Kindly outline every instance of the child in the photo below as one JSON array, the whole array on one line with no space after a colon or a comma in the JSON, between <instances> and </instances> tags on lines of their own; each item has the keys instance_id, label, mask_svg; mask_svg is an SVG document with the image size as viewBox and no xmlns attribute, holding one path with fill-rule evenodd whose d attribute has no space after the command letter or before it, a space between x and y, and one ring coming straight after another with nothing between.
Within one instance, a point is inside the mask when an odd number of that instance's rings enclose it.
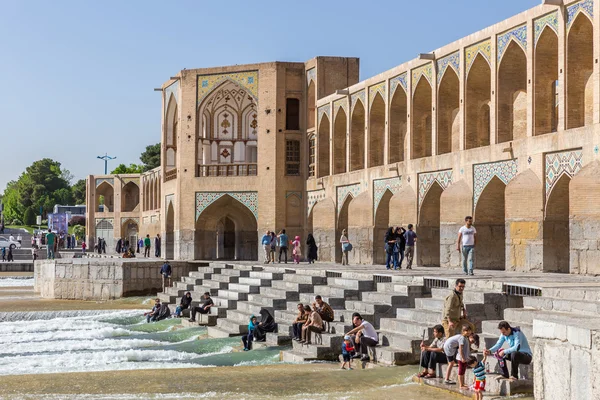
<instances>
[{"instance_id":1,"label":"child","mask_svg":"<svg viewBox=\"0 0 600 400\"><path fill-rule=\"evenodd\" d=\"M478 361L475 356L470 356L467 361L467 363L473 370L474 376L474 380L473 389L476 393L476 400L483 400L483 392L485 392L486 377L485 364L486 359L488 355L484 355L482 361Z\"/></svg>"},{"instance_id":2,"label":"child","mask_svg":"<svg viewBox=\"0 0 600 400\"><path fill-rule=\"evenodd\" d=\"M295 264L299 264L300 258L302 254L301 253L301 245L300 236L295 236L295 240L291 242L291 243L293 247L292 253L294 258L294 262Z\"/></svg>"},{"instance_id":3,"label":"child","mask_svg":"<svg viewBox=\"0 0 600 400\"><path fill-rule=\"evenodd\" d=\"M351 363L352 355L355 351L352 341L350 336L345 336L342 345L342 350L343 362L341 368L341 369L345 369L346 363L348 364L348 370L352 370Z\"/></svg>"},{"instance_id":4,"label":"child","mask_svg":"<svg viewBox=\"0 0 600 400\"><path fill-rule=\"evenodd\" d=\"M244 347L243 351L247 351L251 350L254 337L253 338L254 331L258 325L256 316L252 315L250 318L248 325L248 332L247 334L242 336L242 342L244 346Z\"/></svg>"},{"instance_id":5,"label":"child","mask_svg":"<svg viewBox=\"0 0 600 400\"><path fill-rule=\"evenodd\" d=\"M456 383L450 380L450 375L453 367L458 360L458 380L461 389L469 389L464 383L464 377L467 365L465 361L470 355L470 345L474 344L479 347L479 337L473 333L471 327L468 325L463 325L461 333L451 337L444 343L444 351L448 360L448 367L447 369L444 383L449 384L454 384Z\"/></svg>"},{"instance_id":6,"label":"child","mask_svg":"<svg viewBox=\"0 0 600 400\"><path fill-rule=\"evenodd\" d=\"M82 249L82 253L84 254L86 253L86 249L87 245L86 245L85 241L82 241L81 247Z\"/></svg>"}]
</instances>

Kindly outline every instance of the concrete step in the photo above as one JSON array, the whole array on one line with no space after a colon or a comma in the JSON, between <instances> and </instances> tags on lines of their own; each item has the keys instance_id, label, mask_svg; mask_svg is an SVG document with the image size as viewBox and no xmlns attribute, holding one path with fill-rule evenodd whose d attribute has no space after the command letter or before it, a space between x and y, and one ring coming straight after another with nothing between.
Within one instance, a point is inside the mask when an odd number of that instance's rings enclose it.
<instances>
[{"instance_id":1,"label":"concrete step","mask_svg":"<svg viewBox=\"0 0 600 400\"><path fill-rule=\"evenodd\" d=\"M219 297L212 297L212 299L216 307L222 308L226 310L231 309L237 309L238 300L230 299Z\"/></svg>"},{"instance_id":2,"label":"concrete step","mask_svg":"<svg viewBox=\"0 0 600 400\"><path fill-rule=\"evenodd\" d=\"M229 333L229 336L235 336L242 335L247 333L248 329L247 330L248 321L244 322L233 320L229 318L219 318L217 321L217 328L218 328Z\"/></svg>"},{"instance_id":3,"label":"concrete step","mask_svg":"<svg viewBox=\"0 0 600 400\"><path fill-rule=\"evenodd\" d=\"M392 293L396 295L412 296L417 297L423 297L430 296L429 290L423 286L415 285L411 285L403 283L397 282L380 282L376 284L377 292Z\"/></svg>"},{"instance_id":4,"label":"concrete step","mask_svg":"<svg viewBox=\"0 0 600 400\"><path fill-rule=\"evenodd\" d=\"M327 278L323 276L318 276L299 274L285 274L282 279L286 282L309 285L312 286L319 285L323 285L327 284Z\"/></svg>"},{"instance_id":5,"label":"concrete step","mask_svg":"<svg viewBox=\"0 0 600 400\"><path fill-rule=\"evenodd\" d=\"M175 287L180 290L190 291L193 290L193 289L195 285L194 283L182 282L174 282L174 287Z\"/></svg>"},{"instance_id":6,"label":"concrete step","mask_svg":"<svg viewBox=\"0 0 600 400\"><path fill-rule=\"evenodd\" d=\"M488 319L497 319L502 317L502 309L499 308L497 304L493 303L488 304L474 303L467 303L465 306L469 317ZM415 301L415 309L420 309L439 312L441 313L444 308L444 300L435 298L417 298Z\"/></svg>"},{"instance_id":7,"label":"concrete step","mask_svg":"<svg viewBox=\"0 0 600 400\"><path fill-rule=\"evenodd\" d=\"M313 298L317 295L321 295L322 297L337 298L342 298L346 300L360 300L360 295L361 291L357 289L352 289L342 286L326 285L328 286L315 286Z\"/></svg>"},{"instance_id":8,"label":"concrete step","mask_svg":"<svg viewBox=\"0 0 600 400\"><path fill-rule=\"evenodd\" d=\"M488 320L482 322L482 333L496 338L496 341L499 337L500 333L498 329L498 325L501 320ZM514 320L507 320L511 325L515 327L519 327L528 340L531 347L533 340L533 325Z\"/></svg>"},{"instance_id":9,"label":"concrete step","mask_svg":"<svg viewBox=\"0 0 600 400\"><path fill-rule=\"evenodd\" d=\"M366 302L371 302L379 304L383 304L392 305L399 307L409 308L415 306L415 297L412 295L407 295L399 294L391 292L362 292L362 300Z\"/></svg>"},{"instance_id":10,"label":"concrete step","mask_svg":"<svg viewBox=\"0 0 600 400\"><path fill-rule=\"evenodd\" d=\"M240 292L248 294L249 293L260 293L260 286L258 285L245 284L237 283L233 283L229 284L229 290L234 291Z\"/></svg>"},{"instance_id":11,"label":"concrete step","mask_svg":"<svg viewBox=\"0 0 600 400\"><path fill-rule=\"evenodd\" d=\"M244 277L249 277L250 275L250 270L229 269L225 269L221 271L217 274L225 276Z\"/></svg>"},{"instance_id":12,"label":"concrete step","mask_svg":"<svg viewBox=\"0 0 600 400\"><path fill-rule=\"evenodd\" d=\"M182 318L181 324L185 327L211 326L215 326L217 324L218 316L214 315L204 314L196 314L196 321L194 322L189 321L188 318Z\"/></svg>"},{"instance_id":13,"label":"concrete step","mask_svg":"<svg viewBox=\"0 0 600 400\"><path fill-rule=\"evenodd\" d=\"M318 358L308 354L298 351L291 351L288 350L281 352L281 361L291 363L302 363L319 360Z\"/></svg>"},{"instance_id":14,"label":"concrete step","mask_svg":"<svg viewBox=\"0 0 600 400\"><path fill-rule=\"evenodd\" d=\"M370 349L370 356L372 361L379 364L388 365L404 365L413 364L419 361L419 355L416 356L411 352L398 348L387 346L377 346Z\"/></svg>"},{"instance_id":15,"label":"concrete step","mask_svg":"<svg viewBox=\"0 0 600 400\"><path fill-rule=\"evenodd\" d=\"M368 291L374 291L375 287L375 284L373 280L363 280L343 278L328 278L327 282L327 286L342 287L340 288L353 289L361 292Z\"/></svg>"},{"instance_id":16,"label":"concrete step","mask_svg":"<svg viewBox=\"0 0 600 400\"><path fill-rule=\"evenodd\" d=\"M259 287L258 292L260 292L260 287L270 287L271 285L272 280L268 279L258 278L246 277L242 277L240 278L239 279L238 284L247 286L252 287Z\"/></svg>"},{"instance_id":17,"label":"concrete step","mask_svg":"<svg viewBox=\"0 0 600 400\"><path fill-rule=\"evenodd\" d=\"M292 340L291 335L281 332L281 329L279 329L279 332L267 332L266 342L267 346L283 346L290 345Z\"/></svg>"},{"instance_id":18,"label":"concrete step","mask_svg":"<svg viewBox=\"0 0 600 400\"><path fill-rule=\"evenodd\" d=\"M268 296L261 294L248 294L248 301L258 304L266 308L270 308L274 310L287 309L287 300L289 299L278 297L274 297Z\"/></svg>"},{"instance_id":19,"label":"concrete step","mask_svg":"<svg viewBox=\"0 0 600 400\"><path fill-rule=\"evenodd\" d=\"M284 323L289 324L291 324L294 319L296 318L297 314L297 312L295 312L287 310L275 310L274 313L274 317L278 324Z\"/></svg>"},{"instance_id":20,"label":"concrete step","mask_svg":"<svg viewBox=\"0 0 600 400\"><path fill-rule=\"evenodd\" d=\"M172 295L165 293L158 293L157 296L161 301L162 303L173 304L177 303L180 296Z\"/></svg>"},{"instance_id":21,"label":"concrete step","mask_svg":"<svg viewBox=\"0 0 600 400\"><path fill-rule=\"evenodd\" d=\"M246 292L241 292L229 289L225 290L226 289L220 289L222 290L218 290L218 297L234 300L243 301L247 301L248 299L248 293Z\"/></svg>"},{"instance_id":22,"label":"concrete step","mask_svg":"<svg viewBox=\"0 0 600 400\"><path fill-rule=\"evenodd\" d=\"M543 297L523 297L523 306L527 308L536 309L544 311L567 312L571 312L584 315L591 315L596 316L600 314L600 302L577 300L572 300L559 298Z\"/></svg>"},{"instance_id":23,"label":"concrete step","mask_svg":"<svg viewBox=\"0 0 600 400\"><path fill-rule=\"evenodd\" d=\"M251 316L253 315L258 317L260 323L260 315L251 310L251 311L245 310L247 309L242 309L242 305L247 302L238 302L238 309L234 310L227 310L227 319L233 321L239 322L241 324L248 324Z\"/></svg>"},{"instance_id":24,"label":"concrete step","mask_svg":"<svg viewBox=\"0 0 600 400\"><path fill-rule=\"evenodd\" d=\"M188 276L184 276L180 279L182 279L182 283L183 282L194 285L201 285L203 279L209 279L207 278L203 278ZM210 274L204 274L205 276Z\"/></svg>"},{"instance_id":25,"label":"concrete step","mask_svg":"<svg viewBox=\"0 0 600 400\"><path fill-rule=\"evenodd\" d=\"M230 283L238 283L238 282L240 278L239 276L229 275L213 274L206 280L229 284Z\"/></svg>"},{"instance_id":26,"label":"concrete step","mask_svg":"<svg viewBox=\"0 0 600 400\"><path fill-rule=\"evenodd\" d=\"M202 286L215 289L226 289L229 287L230 283L227 281L222 280L204 279L202 282L201 286Z\"/></svg>"},{"instance_id":27,"label":"concrete step","mask_svg":"<svg viewBox=\"0 0 600 400\"><path fill-rule=\"evenodd\" d=\"M273 315L274 311L273 309L262 304L250 301L241 301L237 303L237 310L244 313L249 317L250 315L254 315L260 318L260 313L261 309L267 309Z\"/></svg>"},{"instance_id":28,"label":"concrete step","mask_svg":"<svg viewBox=\"0 0 600 400\"><path fill-rule=\"evenodd\" d=\"M314 285L310 284L306 284L293 282L288 282L284 280L282 281L272 281L271 286L274 289L297 292L298 293L314 293Z\"/></svg>"},{"instance_id":29,"label":"concrete step","mask_svg":"<svg viewBox=\"0 0 600 400\"><path fill-rule=\"evenodd\" d=\"M188 276L202 278L207 274L220 274L222 270L220 268L206 267L199 267L197 271L191 271Z\"/></svg>"},{"instance_id":30,"label":"concrete step","mask_svg":"<svg viewBox=\"0 0 600 400\"><path fill-rule=\"evenodd\" d=\"M273 281L278 281L283 279L284 273L277 272L261 271L251 271L249 275L249 278L256 279L268 280Z\"/></svg>"},{"instance_id":31,"label":"concrete step","mask_svg":"<svg viewBox=\"0 0 600 400\"><path fill-rule=\"evenodd\" d=\"M400 350L404 352L408 352L414 354L420 355L420 347L421 339L414 336L399 333L395 331L390 331L382 329L378 330L379 342L380 346L388 346Z\"/></svg>"},{"instance_id":32,"label":"concrete step","mask_svg":"<svg viewBox=\"0 0 600 400\"><path fill-rule=\"evenodd\" d=\"M261 287L259 296L264 296L281 299L293 301L297 301L299 298L299 293L288 289L282 289L270 287ZM275 281L272 283L276 283L279 281Z\"/></svg>"},{"instance_id":33,"label":"concrete step","mask_svg":"<svg viewBox=\"0 0 600 400\"><path fill-rule=\"evenodd\" d=\"M192 296L197 298L201 297L204 293L209 292L211 296L217 296L219 289L220 291L219 287L214 287L202 285L195 285L193 289Z\"/></svg>"},{"instance_id":34,"label":"concrete step","mask_svg":"<svg viewBox=\"0 0 600 400\"><path fill-rule=\"evenodd\" d=\"M207 329L207 333L209 337L216 338L225 338L235 336L240 336L240 334L231 332L225 329L221 328L217 326L209 326ZM218 319L217 324L220 319Z\"/></svg>"},{"instance_id":35,"label":"concrete step","mask_svg":"<svg viewBox=\"0 0 600 400\"><path fill-rule=\"evenodd\" d=\"M321 334L322 342L321 344L317 338L317 336L313 332L312 339L313 344L305 344L294 341L292 341L293 351L301 354L305 354L313 358L321 360L328 360L333 361L338 359L339 354L341 354L341 345L344 339L340 335L328 334Z\"/></svg>"},{"instance_id":36,"label":"concrete step","mask_svg":"<svg viewBox=\"0 0 600 400\"><path fill-rule=\"evenodd\" d=\"M380 329L383 330L393 332L404 335L417 338L421 338L425 330L425 339L430 340L433 336L433 325L423 321L406 320L395 318L382 318L380 321Z\"/></svg>"}]
</instances>

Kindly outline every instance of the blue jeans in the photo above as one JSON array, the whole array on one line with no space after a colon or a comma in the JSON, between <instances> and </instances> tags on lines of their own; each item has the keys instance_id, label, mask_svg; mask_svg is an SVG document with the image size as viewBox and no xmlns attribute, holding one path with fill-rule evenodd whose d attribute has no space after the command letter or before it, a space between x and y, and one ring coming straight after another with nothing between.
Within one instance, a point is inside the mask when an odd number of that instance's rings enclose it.
<instances>
[{"instance_id":1,"label":"blue jeans","mask_svg":"<svg viewBox=\"0 0 600 400\"><path fill-rule=\"evenodd\" d=\"M401 268L401 265L404 258L404 252L402 251L398 252L394 252L393 254L393 257L394 269L398 269Z\"/></svg>"},{"instance_id":2,"label":"blue jeans","mask_svg":"<svg viewBox=\"0 0 600 400\"><path fill-rule=\"evenodd\" d=\"M54 249L53 245L51 246L47 246L47 258L50 259L54 259L55 255L54 254Z\"/></svg>"},{"instance_id":3,"label":"blue jeans","mask_svg":"<svg viewBox=\"0 0 600 400\"><path fill-rule=\"evenodd\" d=\"M466 273L473 272L474 265L475 250L474 246L470 245L463 245L462 250L462 259L463 271ZM467 264L467 260L468 262L468 267Z\"/></svg>"},{"instance_id":4,"label":"blue jeans","mask_svg":"<svg viewBox=\"0 0 600 400\"><path fill-rule=\"evenodd\" d=\"M146 318L147 323L154 322L156 321L157 316L155 315L147 315Z\"/></svg>"},{"instance_id":5,"label":"blue jeans","mask_svg":"<svg viewBox=\"0 0 600 400\"><path fill-rule=\"evenodd\" d=\"M392 264L393 254L386 251L386 269L390 269L391 268L390 265Z\"/></svg>"}]
</instances>

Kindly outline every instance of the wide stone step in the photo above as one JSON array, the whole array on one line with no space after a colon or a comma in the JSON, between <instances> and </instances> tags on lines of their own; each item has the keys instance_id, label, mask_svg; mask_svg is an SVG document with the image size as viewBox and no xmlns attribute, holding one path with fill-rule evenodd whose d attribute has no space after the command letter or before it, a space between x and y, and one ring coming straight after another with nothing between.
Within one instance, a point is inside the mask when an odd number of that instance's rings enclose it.
<instances>
[{"instance_id":1,"label":"wide stone step","mask_svg":"<svg viewBox=\"0 0 600 400\"><path fill-rule=\"evenodd\" d=\"M395 318L382 318L380 321L380 330L395 332L420 339L425 331L425 339L428 340L433 337L433 325L430 324L423 321L404 320Z\"/></svg>"},{"instance_id":2,"label":"wide stone step","mask_svg":"<svg viewBox=\"0 0 600 400\"><path fill-rule=\"evenodd\" d=\"M209 326L214 326L217 324L218 316L209 314L197 314L195 322L189 320L185 318L182 319L181 324L185 327Z\"/></svg>"},{"instance_id":3,"label":"wide stone step","mask_svg":"<svg viewBox=\"0 0 600 400\"><path fill-rule=\"evenodd\" d=\"M289 363L302 363L319 360L318 358L308 354L298 351L291 351L288 350L281 352L281 361Z\"/></svg>"},{"instance_id":4,"label":"wide stone step","mask_svg":"<svg viewBox=\"0 0 600 400\"><path fill-rule=\"evenodd\" d=\"M162 303L173 304L178 302L179 296L167 294L168 293L158 293L157 296L161 301Z\"/></svg>"},{"instance_id":5,"label":"wide stone step","mask_svg":"<svg viewBox=\"0 0 600 400\"><path fill-rule=\"evenodd\" d=\"M396 349L414 354L420 354L420 347L421 339L414 336L399 333L395 331L390 331L381 329L378 331L379 341L380 346L389 346Z\"/></svg>"},{"instance_id":6,"label":"wide stone step","mask_svg":"<svg viewBox=\"0 0 600 400\"><path fill-rule=\"evenodd\" d=\"M217 296L219 289L220 291L219 287L213 287L201 285L195 285L193 291L192 296L194 297L198 297L203 295L204 293L209 292L211 296Z\"/></svg>"},{"instance_id":7,"label":"wide stone step","mask_svg":"<svg viewBox=\"0 0 600 400\"><path fill-rule=\"evenodd\" d=\"M297 283L293 282L289 282L285 281L272 281L271 286L274 289L297 292L298 293L310 293L314 292L314 285L310 284Z\"/></svg>"},{"instance_id":8,"label":"wide stone step","mask_svg":"<svg viewBox=\"0 0 600 400\"><path fill-rule=\"evenodd\" d=\"M352 289L345 287L336 286L330 285L325 286L314 286L314 295L321 295L322 297L341 298L348 300L359 300L361 291L357 289Z\"/></svg>"},{"instance_id":9,"label":"wide stone step","mask_svg":"<svg viewBox=\"0 0 600 400\"><path fill-rule=\"evenodd\" d=\"M248 294L248 301L251 302L256 303L264 307L275 309L287 309L287 298L275 297L267 296L263 294Z\"/></svg>"},{"instance_id":10,"label":"wide stone step","mask_svg":"<svg viewBox=\"0 0 600 400\"><path fill-rule=\"evenodd\" d=\"M195 277L189 276L183 276L182 279L183 282L194 285L199 285L201 284L203 279L206 279L204 278ZM205 276L208 275L210 274L205 274Z\"/></svg>"},{"instance_id":11,"label":"wide stone step","mask_svg":"<svg viewBox=\"0 0 600 400\"><path fill-rule=\"evenodd\" d=\"M190 291L193 290L193 289L195 285L194 283L180 282L175 282L175 287L180 290Z\"/></svg>"},{"instance_id":12,"label":"wide stone step","mask_svg":"<svg viewBox=\"0 0 600 400\"><path fill-rule=\"evenodd\" d=\"M274 313L274 317L278 324L281 323L291 324L296 317L297 316L297 312L286 310L275 310Z\"/></svg>"},{"instance_id":13,"label":"wide stone step","mask_svg":"<svg viewBox=\"0 0 600 400\"><path fill-rule=\"evenodd\" d=\"M217 327L231 334L230 336L242 335L247 333L247 329L248 321L244 322L239 321L231 319L229 318L219 318L217 321Z\"/></svg>"},{"instance_id":14,"label":"wide stone step","mask_svg":"<svg viewBox=\"0 0 600 400\"><path fill-rule=\"evenodd\" d=\"M273 316L274 312L273 307L269 307L262 304L251 301L240 301L237 305L237 310L244 313L248 315L248 316L253 315L257 316L260 320L260 313L261 309L267 309Z\"/></svg>"},{"instance_id":15,"label":"wide stone step","mask_svg":"<svg viewBox=\"0 0 600 400\"><path fill-rule=\"evenodd\" d=\"M207 329L207 333L209 337L216 338L225 338L235 336L240 336L240 334L231 332L231 331L221 328L217 326L209 326ZM222 319L218 318L217 323Z\"/></svg>"},{"instance_id":16,"label":"wide stone step","mask_svg":"<svg viewBox=\"0 0 600 400\"><path fill-rule=\"evenodd\" d=\"M271 281L282 280L284 275L285 274L277 272L259 271L251 271L249 277L255 279L269 280Z\"/></svg>"},{"instance_id":17,"label":"wide stone step","mask_svg":"<svg viewBox=\"0 0 600 400\"><path fill-rule=\"evenodd\" d=\"M262 286L266 287L267 286L271 286L271 284L272 280L268 279L257 278L247 277L240 277L238 283L240 285L244 285L249 287L253 287L254 286L259 287L259 293L260 291L260 287Z\"/></svg>"},{"instance_id":18,"label":"wide stone step","mask_svg":"<svg viewBox=\"0 0 600 400\"><path fill-rule=\"evenodd\" d=\"M207 280L214 282L219 282L227 284L232 283L238 283L238 282L240 278L239 276L227 275L216 274L212 274Z\"/></svg>"},{"instance_id":19,"label":"wide stone step","mask_svg":"<svg viewBox=\"0 0 600 400\"><path fill-rule=\"evenodd\" d=\"M410 309L398 308L396 311L396 318L398 319L410 321L417 321L432 326L442 323L442 310L435 311L420 309ZM476 328L476 332L481 332L481 326L482 316L475 314L469 314L469 321L474 324Z\"/></svg>"},{"instance_id":20,"label":"wide stone step","mask_svg":"<svg viewBox=\"0 0 600 400\"><path fill-rule=\"evenodd\" d=\"M444 310L444 300L440 299L432 298L416 298L415 301L415 308L420 309L439 312L440 313ZM468 316L475 315L483 317L487 315L488 311L491 314L489 318L497 318L498 316L494 317L494 315L498 315L494 306L494 304L489 304L490 307L485 307L489 305L475 303L469 303L465 304L467 311Z\"/></svg>"},{"instance_id":21,"label":"wide stone step","mask_svg":"<svg viewBox=\"0 0 600 400\"><path fill-rule=\"evenodd\" d=\"M402 349L386 346L378 346L370 348L370 352L371 360L379 364L388 365L404 365L413 364L418 362L418 356L415 356L414 353Z\"/></svg>"},{"instance_id":22,"label":"wide stone step","mask_svg":"<svg viewBox=\"0 0 600 400\"><path fill-rule=\"evenodd\" d=\"M294 291L290 291L289 289L281 289L269 287L261 287L259 296L264 296L281 299L293 301L297 301L299 298L299 293ZM277 281L273 282L276 283Z\"/></svg>"},{"instance_id":23,"label":"wide stone step","mask_svg":"<svg viewBox=\"0 0 600 400\"><path fill-rule=\"evenodd\" d=\"M322 300L330 305L333 309L344 309L345 305L346 298L342 297L339 297L322 295ZM305 304L311 305L315 300L315 293L301 293L299 302ZM295 304L291 309L296 309ZM288 310L289 308L289 301L288 303Z\"/></svg>"},{"instance_id":24,"label":"wide stone step","mask_svg":"<svg viewBox=\"0 0 600 400\"><path fill-rule=\"evenodd\" d=\"M222 270L220 268L206 267L201 267L196 271L190 271L189 276L195 277L202 278L207 274L220 274Z\"/></svg>"},{"instance_id":25,"label":"wide stone step","mask_svg":"<svg viewBox=\"0 0 600 400\"><path fill-rule=\"evenodd\" d=\"M229 269L224 269L219 272L220 275L234 276L237 277L248 277L250 276L250 272L249 270Z\"/></svg>"},{"instance_id":26,"label":"wide stone step","mask_svg":"<svg viewBox=\"0 0 600 400\"><path fill-rule=\"evenodd\" d=\"M265 267L256 265L236 264L232 264L234 270L244 271L249 273L251 271L263 271Z\"/></svg>"},{"instance_id":27,"label":"wide stone step","mask_svg":"<svg viewBox=\"0 0 600 400\"><path fill-rule=\"evenodd\" d=\"M328 278L327 283L328 286L335 286L350 289L352 289L363 292L366 291L373 291L375 288L375 284L373 280L362 280L343 278Z\"/></svg>"},{"instance_id":28,"label":"wide stone step","mask_svg":"<svg viewBox=\"0 0 600 400\"><path fill-rule=\"evenodd\" d=\"M247 301L248 299L248 294L247 292L243 292L237 291L230 289L224 290L226 289L220 289L222 290L218 290L218 297L234 300L243 301Z\"/></svg>"},{"instance_id":29,"label":"wide stone step","mask_svg":"<svg viewBox=\"0 0 600 400\"><path fill-rule=\"evenodd\" d=\"M542 310L542 311L571 312L584 315L591 315L596 316L600 314L600 302L577 300L573 300L545 297L531 297L527 296L522 298L524 307Z\"/></svg>"},{"instance_id":30,"label":"wide stone step","mask_svg":"<svg viewBox=\"0 0 600 400\"><path fill-rule=\"evenodd\" d=\"M312 285L310 286L319 285L323 285L327 284L327 278L323 276L318 276L299 274L285 274L282 279L286 282L301 284Z\"/></svg>"},{"instance_id":31,"label":"wide stone step","mask_svg":"<svg viewBox=\"0 0 600 400\"><path fill-rule=\"evenodd\" d=\"M429 296L429 290L423 286L415 285L411 285L403 283L397 282L377 282L377 292L390 293L397 295L420 297Z\"/></svg>"},{"instance_id":32,"label":"wide stone step","mask_svg":"<svg viewBox=\"0 0 600 400\"><path fill-rule=\"evenodd\" d=\"M339 335L325 334L321 334L322 340L322 345L319 341L314 333L311 335L312 344L310 345L303 343L292 341L293 351L303 354L307 354L311 357L321 360L328 360L333 361L338 359L339 354L341 354L341 345L344 339Z\"/></svg>"},{"instance_id":33,"label":"wide stone step","mask_svg":"<svg viewBox=\"0 0 600 400\"><path fill-rule=\"evenodd\" d=\"M248 324L252 315L256 316L260 323L260 317L259 313L256 313L252 310L243 309L243 304L247 302L238 302L238 308L234 310L227 310L227 319L233 321L239 322L241 324Z\"/></svg>"},{"instance_id":34,"label":"wide stone step","mask_svg":"<svg viewBox=\"0 0 600 400\"><path fill-rule=\"evenodd\" d=\"M215 305L216 306L220 308L227 309L237 309L238 300L230 299L219 297L212 297L212 299Z\"/></svg>"},{"instance_id":35,"label":"wide stone step","mask_svg":"<svg viewBox=\"0 0 600 400\"><path fill-rule=\"evenodd\" d=\"M237 283L232 283L230 284L229 285L229 290L246 293L246 294L251 293L260 293L260 286L256 285L245 284Z\"/></svg>"},{"instance_id":36,"label":"wide stone step","mask_svg":"<svg viewBox=\"0 0 600 400\"><path fill-rule=\"evenodd\" d=\"M266 342L267 346L279 346L290 345L292 340L291 335L287 333L287 330L283 331L279 328L278 332L268 332L266 338Z\"/></svg>"},{"instance_id":37,"label":"wide stone step","mask_svg":"<svg viewBox=\"0 0 600 400\"><path fill-rule=\"evenodd\" d=\"M201 285L206 287L220 289L226 289L229 287L230 283L227 281L216 280L210 279L204 279Z\"/></svg>"},{"instance_id":38,"label":"wide stone step","mask_svg":"<svg viewBox=\"0 0 600 400\"><path fill-rule=\"evenodd\" d=\"M406 307L406 308L415 306L415 298L411 295L409 296L405 295L386 292L362 292L362 300L368 302L391 305L398 307Z\"/></svg>"},{"instance_id":39,"label":"wide stone step","mask_svg":"<svg viewBox=\"0 0 600 400\"><path fill-rule=\"evenodd\" d=\"M227 315L227 308L222 307L212 306L210 309L210 313L206 315L213 315L221 318L225 318ZM192 301L192 306L195 307L199 306L204 302L202 301ZM197 313L198 316L201 313ZM174 304L175 306L178 304Z\"/></svg>"}]
</instances>

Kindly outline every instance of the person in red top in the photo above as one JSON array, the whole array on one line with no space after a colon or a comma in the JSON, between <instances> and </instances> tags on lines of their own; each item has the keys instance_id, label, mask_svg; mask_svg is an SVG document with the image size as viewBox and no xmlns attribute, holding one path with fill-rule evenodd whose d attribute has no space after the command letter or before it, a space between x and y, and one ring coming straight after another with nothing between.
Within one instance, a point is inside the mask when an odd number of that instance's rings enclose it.
<instances>
[{"instance_id":1,"label":"person in red top","mask_svg":"<svg viewBox=\"0 0 600 400\"><path fill-rule=\"evenodd\" d=\"M84 240L81 245L83 255L84 253L85 255L87 246Z\"/></svg>"}]
</instances>

